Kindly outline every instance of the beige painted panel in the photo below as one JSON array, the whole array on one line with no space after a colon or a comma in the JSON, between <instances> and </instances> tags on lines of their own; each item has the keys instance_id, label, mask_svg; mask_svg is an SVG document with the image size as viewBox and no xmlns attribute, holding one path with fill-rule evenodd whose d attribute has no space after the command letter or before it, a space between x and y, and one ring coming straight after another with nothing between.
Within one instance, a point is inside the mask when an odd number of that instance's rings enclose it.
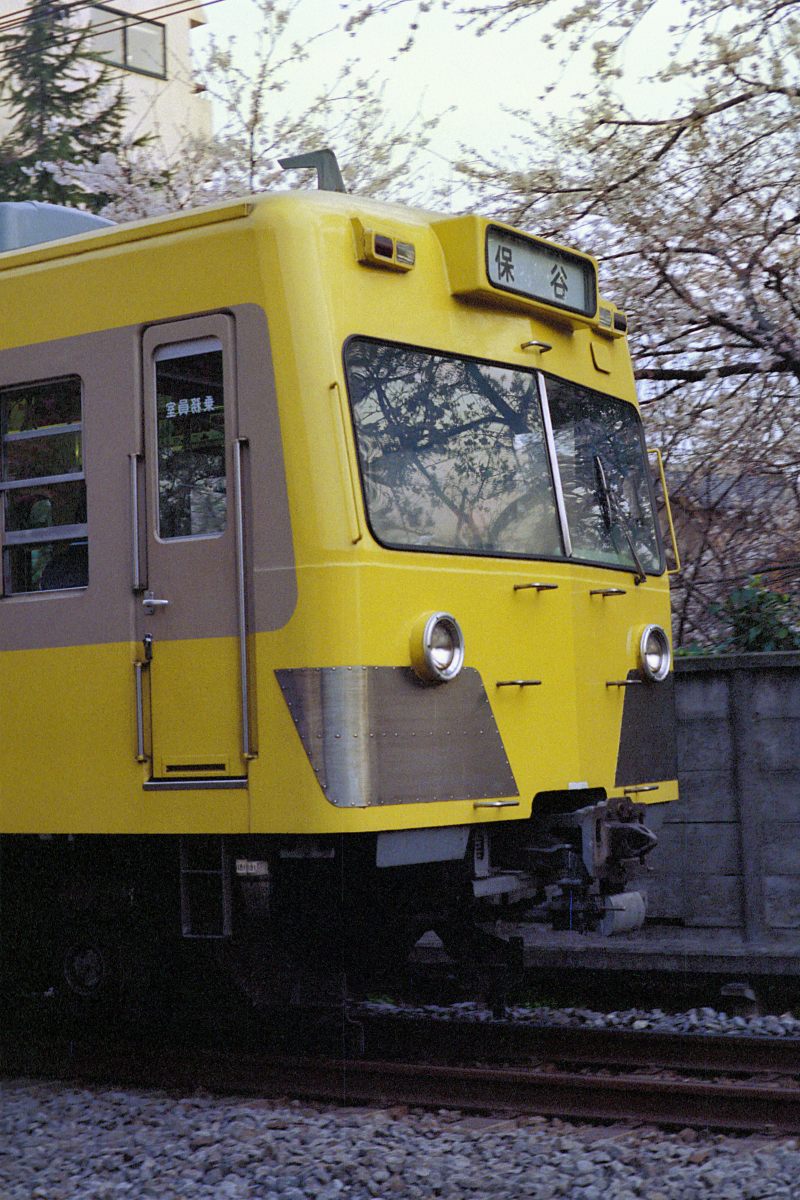
<instances>
[{"instance_id":1,"label":"beige painted panel","mask_svg":"<svg viewBox=\"0 0 800 1200\"><path fill-rule=\"evenodd\" d=\"M83 394L83 446L87 492L89 556L89 583L86 589L0 597L0 651L129 642L141 638L141 596L134 592L130 458L142 452L142 327L135 325L0 352L0 387L72 375L81 378ZM239 405L239 433L249 440L244 462L248 627L251 632L266 632L284 627L296 606L297 587L281 435L267 324L262 308L244 304L229 310L237 345L233 368ZM201 603L180 636L225 636L236 632L228 618L217 617ZM146 494L141 469L139 507L141 577L144 586L148 579ZM158 637L169 638L167 623L162 622ZM205 586L202 576L193 581L198 590Z\"/></svg>"}]
</instances>

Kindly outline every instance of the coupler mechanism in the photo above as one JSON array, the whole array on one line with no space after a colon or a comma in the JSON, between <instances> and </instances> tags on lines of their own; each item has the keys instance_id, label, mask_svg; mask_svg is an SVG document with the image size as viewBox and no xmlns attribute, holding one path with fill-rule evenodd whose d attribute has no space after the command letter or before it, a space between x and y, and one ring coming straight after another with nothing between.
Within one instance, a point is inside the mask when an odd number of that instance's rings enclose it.
<instances>
[{"instance_id":1,"label":"coupler mechanism","mask_svg":"<svg viewBox=\"0 0 800 1200\"><path fill-rule=\"evenodd\" d=\"M625 890L633 870L642 865L657 843L656 833L645 823L646 808L624 797L607 799L600 794L594 802L574 809L575 793L549 795L530 821L511 829L483 831L477 841L473 885L474 895L507 906L527 900L530 914L560 930L594 931L609 934L637 929L644 923L647 899L641 892Z\"/></svg>"}]
</instances>

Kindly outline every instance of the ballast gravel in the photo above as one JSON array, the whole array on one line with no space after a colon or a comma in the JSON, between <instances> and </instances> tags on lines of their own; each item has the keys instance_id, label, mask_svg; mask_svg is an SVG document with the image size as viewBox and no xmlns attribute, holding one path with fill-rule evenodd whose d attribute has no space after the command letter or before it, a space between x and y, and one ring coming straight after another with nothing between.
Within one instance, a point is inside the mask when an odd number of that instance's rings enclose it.
<instances>
[{"instance_id":1,"label":"ballast gravel","mask_svg":"<svg viewBox=\"0 0 800 1200\"><path fill-rule=\"evenodd\" d=\"M692 1008L685 1012L666 1012L660 1008L648 1009L633 1008L617 1011L603 1012L581 1007L556 1008L543 1005L529 1006L508 1006L505 1019L521 1023L565 1027L605 1028L664 1033L684 1034L800 1038L800 1020L791 1013L745 1016L728 1014L711 1007ZM448 1021L492 1022L495 1018L489 1007L481 1002L467 1001L444 1005L429 1004L423 1005L398 1004L388 1000L363 1002L359 1010L399 1018L421 1018ZM800 1200L800 1186L797 1195Z\"/></svg>"},{"instance_id":2,"label":"ballast gravel","mask_svg":"<svg viewBox=\"0 0 800 1200\"><path fill-rule=\"evenodd\" d=\"M0 1082L0 1195L3 1200L313 1200L451 1200L579 1198L585 1200L773 1200L800 1197L800 1144L797 1139L666 1133L657 1129L575 1125L539 1118L475 1118L452 1112L426 1113L411 1109L336 1108L204 1096L176 1097L156 1092L81 1089L22 1080Z\"/></svg>"}]
</instances>

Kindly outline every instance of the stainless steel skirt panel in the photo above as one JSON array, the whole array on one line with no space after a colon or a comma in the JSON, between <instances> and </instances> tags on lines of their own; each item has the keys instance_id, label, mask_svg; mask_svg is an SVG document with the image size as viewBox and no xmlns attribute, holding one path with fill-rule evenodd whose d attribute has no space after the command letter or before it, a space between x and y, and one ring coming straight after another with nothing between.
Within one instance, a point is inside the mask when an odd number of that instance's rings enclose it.
<instances>
[{"instance_id":1,"label":"stainless steel skirt panel","mask_svg":"<svg viewBox=\"0 0 800 1200\"><path fill-rule=\"evenodd\" d=\"M341 808L465 799L473 800L518 795L518 790L479 672L467 668L453 681L437 685L423 684L409 667L356 667L277 669L277 679L305 750L328 801Z\"/></svg>"},{"instance_id":2,"label":"stainless steel skirt panel","mask_svg":"<svg viewBox=\"0 0 800 1200\"><path fill-rule=\"evenodd\" d=\"M616 786L632 786L646 782L671 780L677 778L678 771L677 760L674 685L674 676L670 676L661 683L644 682L642 686L625 688L625 694L615 781ZM638 671L629 671L627 680L640 679Z\"/></svg>"}]
</instances>

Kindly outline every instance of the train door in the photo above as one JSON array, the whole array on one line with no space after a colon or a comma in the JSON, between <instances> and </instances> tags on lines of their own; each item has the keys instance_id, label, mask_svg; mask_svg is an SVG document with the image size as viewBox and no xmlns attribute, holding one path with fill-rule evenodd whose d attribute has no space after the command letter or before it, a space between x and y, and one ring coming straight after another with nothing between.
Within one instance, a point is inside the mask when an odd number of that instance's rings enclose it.
<instances>
[{"instance_id":1,"label":"train door","mask_svg":"<svg viewBox=\"0 0 800 1200\"><path fill-rule=\"evenodd\" d=\"M240 443L237 439L237 421L234 324L231 317L219 315L160 325L146 330L143 340L144 462L146 529L138 602L142 655L149 683L153 778L179 786L188 779L221 780L244 777L248 758L242 517Z\"/></svg>"}]
</instances>

